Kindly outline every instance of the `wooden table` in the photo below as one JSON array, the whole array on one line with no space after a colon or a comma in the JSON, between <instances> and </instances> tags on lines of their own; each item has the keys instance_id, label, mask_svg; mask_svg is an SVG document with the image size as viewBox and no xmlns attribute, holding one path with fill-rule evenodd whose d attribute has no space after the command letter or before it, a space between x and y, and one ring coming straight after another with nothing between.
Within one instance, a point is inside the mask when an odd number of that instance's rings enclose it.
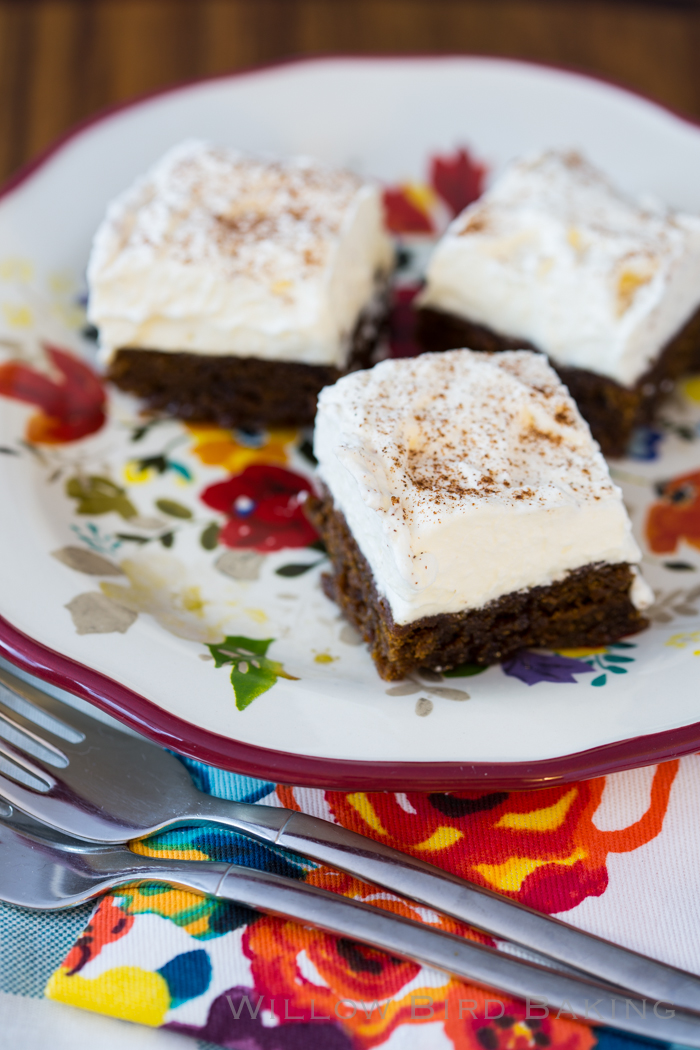
<instances>
[{"instance_id":1,"label":"wooden table","mask_svg":"<svg viewBox=\"0 0 700 1050\"><path fill-rule=\"evenodd\" d=\"M287 56L325 52L470 52L516 56L573 66L613 78L689 114L700 117L700 1L643 3L630 0L0 0L0 179L8 175L74 123L100 108L178 81L229 71Z\"/></svg>"}]
</instances>

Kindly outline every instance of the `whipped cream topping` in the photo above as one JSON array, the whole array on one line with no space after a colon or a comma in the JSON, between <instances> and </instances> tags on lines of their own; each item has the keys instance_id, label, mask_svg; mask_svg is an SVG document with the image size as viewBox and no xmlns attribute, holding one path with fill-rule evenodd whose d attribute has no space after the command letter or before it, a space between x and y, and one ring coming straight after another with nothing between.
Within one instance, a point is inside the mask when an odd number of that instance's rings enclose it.
<instances>
[{"instance_id":1,"label":"whipped cream topping","mask_svg":"<svg viewBox=\"0 0 700 1050\"><path fill-rule=\"evenodd\" d=\"M304 157L270 162L197 141L188 141L170 151L144 176L112 203L95 237L88 268L89 296L88 317L99 329L103 360L109 360L117 348L125 347L245 356L342 367L347 357L351 333L361 311L373 298L377 274L390 268L393 251L384 229L379 188L346 171L331 169Z\"/></svg>"},{"instance_id":2,"label":"whipped cream topping","mask_svg":"<svg viewBox=\"0 0 700 1050\"><path fill-rule=\"evenodd\" d=\"M610 377L625 386L633 386L700 305L700 218L667 210L653 203L637 204L618 193L600 172L575 153L549 152L513 163L487 193L456 218L432 255L420 303L486 325L499 333L530 342L559 364L578 367Z\"/></svg>"},{"instance_id":3,"label":"whipped cream topping","mask_svg":"<svg viewBox=\"0 0 700 1050\"><path fill-rule=\"evenodd\" d=\"M410 359L387 360L370 370L351 373L320 393L314 443L319 473L370 566L378 592L388 600L395 623L404 624L426 616L478 608L501 595L562 579L568 571L593 563L635 563L641 558L619 490L611 481L606 463L573 401L542 354L521 350L490 355L464 349ZM634 600L638 607L648 603L649 591L643 581L635 583Z\"/></svg>"}]
</instances>

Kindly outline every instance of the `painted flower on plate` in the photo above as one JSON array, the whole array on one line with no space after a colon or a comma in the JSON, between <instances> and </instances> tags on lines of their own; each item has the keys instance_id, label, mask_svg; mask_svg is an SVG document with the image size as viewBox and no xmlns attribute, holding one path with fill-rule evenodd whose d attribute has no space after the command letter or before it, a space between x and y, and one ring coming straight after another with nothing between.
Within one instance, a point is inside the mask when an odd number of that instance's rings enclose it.
<instances>
[{"instance_id":1,"label":"painted flower on plate","mask_svg":"<svg viewBox=\"0 0 700 1050\"><path fill-rule=\"evenodd\" d=\"M40 410L30 417L26 429L26 440L38 444L60 444L78 440L99 430L105 422L105 392L99 379L92 369L77 357L55 346L44 344L44 351L56 378L28 366L20 361L12 360L0 365L0 395L36 406Z\"/></svg>"},{"instance_id":2,"label":"painted flower on plate","mask_svg":"<svg viewBox=\"0 0 700 1050\"><path fill-rule=\"evenodd\" d=\"M487 169L485 165L473 159L463 147L450 156L435 155L431 158L430 169L430 182L435 190L449 207L453 215L457 215L466 207L481 196Z\"/></svg>"},{"instance_id":3,"label":"painted flower on plate","mask_svg":"<svg viewBox=\"0 0 700 1050\"><path fill-rule=\"evenodd\" d=\"M564 655L522 650L514 656L502 662L503 672L508 676L517 678L529 686L542 682L567 683L576 684L575 674L590 673L594 669L583 660Z\"/></svg>"},{"instance_id":4,"label":"painted flower on plate","mask_svg":"<svg viewBox=\"0 0 700 1050\"><path fill-rule=\"evenodd\" d=\"M682 539L692 546L700 548L700 470L657 483L658 500L650 508L646 524L646 532L647 540L652 551L658 554L675 552Z\"/></svg>"},{"instance_id":5,"label":"painted flower on plate","mask_svg":"<svg viewBox=\"0 0 700 1050\"><path fill-rule=\"evenodd\" d=\"M100 585L102 594L120 606L137 614L142 613L151 615L161 627L177 637L207 644L220 640L222 633L219 611L202 594L196 572L190 573L182 562L162 552L151 551L146 554L125 559L119 565L127 578L129 586L104 580Z\"/></svg>"},{"instance_id":6,"label":"painted flower on plate","mask_svg":"<svg viewBox=\"0 0 700 1050\"><path fill-rule=\"evenodd\" d=\"M288 548L304 547L318 539L316 532L304 514L303 503L312 489L310 481L303 476L279 466L257 463L249 466L239 474L225 481L211 485L201 494L202 501L208 506L227 515L228 521L221 530L218 541L228 547L250 548L267 552Z\"/></svg>"},{"instance_id":7,"label":"painted flower on plate","mask_svg":"<svg viewBox=\"0 0 700 1050\"><path fill-rule=\"evenodd\" d=\"M256 432L226 429L209 424L187 424L187 430L194 440L192 451L203 464L210 466L221 466L232 474L237 474L253 463L264 463L285 466L288 462L290 449L299 437L299 430L291 428Z\"/></svg>"},{"instance_id":8,"label":"painted flower on plate","mask_svg":"<svg viewBox=\"0 0 700 1050\"><path fill-rule=\"evenodd\" d=\"M383 197L386 223L389 230L397 234L438 234L448 221L481 195L487 169L485 165L473 159L465 148L461 148L451 155L435 155L430 158L429 182L407 182L386 188Z\"/></svg>"}]
</instances>

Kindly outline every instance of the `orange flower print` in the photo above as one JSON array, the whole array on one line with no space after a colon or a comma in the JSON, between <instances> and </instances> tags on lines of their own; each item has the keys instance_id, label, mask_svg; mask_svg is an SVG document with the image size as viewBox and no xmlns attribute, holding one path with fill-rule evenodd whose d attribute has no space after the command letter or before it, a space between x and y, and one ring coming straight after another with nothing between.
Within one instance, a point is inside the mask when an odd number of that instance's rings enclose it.
<instances>
[{"instance_id":1,"label":"orange flower print","mask_svg":"<svg viewBox=\"0 0 700 1050\"><path fill-rule=\"evenodd\" d=\"M298 439L299 431L291 428L250 433L236 430L230 430L207 424L188 424L187 429L194 439L193 452L202 463L212 466L222 466L231 474L241 473L245 468L255 463L274 464L284 467L288 462L291 449Z\"/></svg>"},{"instance_id":2,"label":"orange flower print","mask_svg":"<svg viewBox=\"0 0 700 1050\"><path fill-rule=\"evenodd\" d=\"M10 361L0 365L0 395L37 406L40 410L30 417L26 430L26 441L38 444L60 444L78 440L99 430L105 422L105 392L97 375L84 363L73 355L55 346L45 344L44 348L49 361L61 378L54 379L18 361Z\"/></svg>"},{"instance_id":3,"label":"orange flower print","mask_svg":"<svg viewBox=\"0 0 700 1050\"><path fill-rule=\"evenodd\" d=\"M336 893L373 905L397 915L417 921L426 921L425 909L420 909L411 902L380 888L359 880L352 876L321 865L306 874L305 882ZM444 931L458 935L483 944L494 945L490 936L470 927L451 917L436 913L430 916L431 925Z\"/></svg>"},{"instance_id":4,"label":"orange flower print","mask_svg":"<svg viewBox=\"0 0 700 1050\"><path fill-rule=\"evenodd\" d=\"M274 1001L274 1011L281 1020L319 1020L324 1017L336 1020L344 1011L335 1007L342 1000L371 1003L376 1000L392 1000L384 1019L376 1012L368 1018L356 1015L350 1027L361 1040L361 1045L370 1047L382 1041L397 1022L402 1010L400 990L419 975L421 967L416 963L397 959L348 939L341 938L282 919L264 917L247 928L243 940L244 953L250 960L256 993Z\"/></svg>"},{"instance_id":5,"label":"orange flower print","mask_svg":"<svg viewBox=\"0 0 700 1050\"><path fill-rule=\"evenodd\" d=\"M247 928L242 947L250 960L256 996L260 996L282 1024L308 1024L312 1021L340 1024L357 1050L366 1050L384 1043L399 1025L442 1022L456 1050L533 1050L550 1046L552 1050L590 1050L596 1042L588 1027L565 1019L525 1020L525 1005L498 993L485 991L448 977L436 985L434 971L425 972L425 981L417 964L393 957L352 941L280 919L265 916ZM390 909L410 914L410 909L397 900ZM321 879L329 889L333 881L328 873ZM435 925L447 928L437 915Z\"/></svg>"},{"instance_id":6,"label":"orange flower print","mask_svg":"<svg viewBox=\"0 0 700 1050\"><path fill-rule=\"evenodd\" d=\"M411 996L429 996L437 1006L440 1018L444 1015L445 997L451 982L448 977L440 987L419 987L420 964L396 958L346 938L340 938L281 919L264 917L249 927L244 936L244 952L250 958L256 993L274 999L280 1020L310 1021L325 1016L349 1029L358 1048L372 1047L384 1041L397 1025L423 1018L423 1013L414 1011ZM425 919L425 909L417 909L411 903L347 875L321 866L308 874L304 881L417 921ZM436 914L429 919L435 927L485 943L490 942L486 936L449 917ZM401 993L410 984L410 995Z\"/></svg>"},{"instance_id":7,"label":"orange flower print","mask_svg":"<svg viewBox=\"0 0 700 1050\"><path fill-rule=\"evenodd\" d=\"M325 800L341 824L548 913L568 910L590 895L601 895L607 886L606 855L634 850L660 833L679 763L673 760L655 769L648 810L637 822L619 831L599 831L592 822L605 786L605 778L532 792L382 793L325 792ZM246 948L258 990L276 1002L279 1020L311 1020L311 1012L337 1018L336 1006L340 1001L340 1022L358 1048L369 1050L387 1040L395 1028L404 1023L440 1022L456 1050L590 1050L597 1042L589 1027L564 1017L527 1018L525 1004L448 978L438 987L416 967L360 946L277 919L263 918L247 930ZM488 944L488 937L444 916L430 916L385 891L321 867L308 874L309 882ZM292 788L277 787L282 804L299 810Z\"/></svg>"},{"instance_id":8,"label":"orange flower print","mask_svg":"<svg viewBox=\"0 0 700 1050\"><path fill-rule=\"evenodd\" d=\"M134 922L133 916L124 912L110 895L103 899L88 925L62 964L62 969L68 977L76 974L92 959L98 956L104 946L123 937L130 929Z\"/></svg>"},{"instance_id":9,"label":"orange flower print","mask_svg":"<svg viewBox=\"0 0 700 1050\"><path fill-rule=\"evenodd\" d=\"M325 797L336 819L344 826L423 859L471 881L547 913L567 911L589 896L601 896L608 884L607 854L631 852L656 837L661 829L679 762L674 761L658 766L654 774L649 808L639 821L619 831L599 831L592 820L601 800L605 778L529 792L385 793L360 793L326 792ZM296 806L290 789L277 789L285 805Z\"/></svg>"},{"instance_id":10,"label":"orange flower print","mask_svg":"<svg viewBox=\"0 0 700 1050\"><path fill-rule=\"evenodd\" d=\"M589 1026L562 1017L558 1019L553 1014L541 1019L526 1017L526 1007L523 1002L508 999L498 992L492 993L451 980L445 999L445 1033L452 1041L456 1050L560 1050L592 1050L597 1041Z\"/></svg>"},{"instance_id":11,"label":"orange flower print","mask_svg":"<svg viewBox=\"0 0 700 1050\"><path fill-rule=\"evenodd\" d=\"M700 471L679 476L657 486L659 500L653 504L649 511L646 524L646 532L647 540L652 551L658 554L675 552L681 539L695 547L700 549Z\"/></svg>"}]
</instances>

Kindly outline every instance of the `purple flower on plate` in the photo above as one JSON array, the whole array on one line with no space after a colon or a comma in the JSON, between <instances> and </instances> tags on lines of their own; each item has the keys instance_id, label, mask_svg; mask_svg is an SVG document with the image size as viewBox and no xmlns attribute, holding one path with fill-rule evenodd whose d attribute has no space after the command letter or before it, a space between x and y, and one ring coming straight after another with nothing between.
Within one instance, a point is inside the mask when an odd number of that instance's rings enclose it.
<instances>
[{"instance_id":1,"label":"purple flower on plate","mask_svg":"<svg viewBox=\"0 0 700 1050\"><path fill-rule=\"evenodd\" d=\"M505 674L519 679L529 686L541 682L567 683L576 684L575 674L592 673L593 669L588 663L582 660L556 654L547 654L524 650L502 663L502 669Z\"/></svg>"}]
</instances>

